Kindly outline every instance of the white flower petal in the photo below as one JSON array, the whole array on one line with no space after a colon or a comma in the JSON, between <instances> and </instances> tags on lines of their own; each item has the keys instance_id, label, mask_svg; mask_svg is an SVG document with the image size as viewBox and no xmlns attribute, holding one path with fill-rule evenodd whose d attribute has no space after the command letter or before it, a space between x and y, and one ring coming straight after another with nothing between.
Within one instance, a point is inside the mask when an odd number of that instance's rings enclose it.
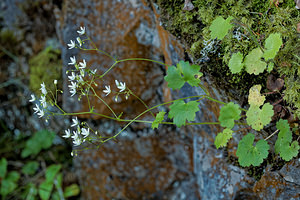
<instances>
[{"instance_id":1,"label":"white flower petal","mask_svg":"<svg viewBox=\"0 0 300 200\"><path fill-rule=\"evenodd\" d=\"M75 42L72 40L70 40L70 44L66 44L69 46L69 49L73 49L75 46Z\"/></svg>"}]
</instances>

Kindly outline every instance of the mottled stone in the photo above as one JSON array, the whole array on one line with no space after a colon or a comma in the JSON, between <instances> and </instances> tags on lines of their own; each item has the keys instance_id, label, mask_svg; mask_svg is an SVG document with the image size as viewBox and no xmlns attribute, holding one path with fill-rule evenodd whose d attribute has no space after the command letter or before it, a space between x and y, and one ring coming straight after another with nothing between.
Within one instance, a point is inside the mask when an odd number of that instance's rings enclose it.
<instances>
[{"instance_id":1,"label":"mottled stone","mask_svg":"<svg viewBox=\"0 0 300 200\"><path fill-rule=\"evenodd\" d=\"M266 171L258 182L257 181L253 189L253 190L261 199L268 200L278 199L279 200L284 200L288 199L291 200L295 200L300 198L300 185L295 184L282 178L280 174L276 172Z\"/></svg>"},{"instance_id":2,"label":"mottled stone","mask_svg":"<svg viewBox=\"0 0 300 200\"><path fill-rule=\"evenodd\" d=\"M285 179L285 181L289 182L294 183L300 186L300 163L299 159L295 159L283 166L283 167L279 172L281 176Z\"/></svg>"}]
</instances>

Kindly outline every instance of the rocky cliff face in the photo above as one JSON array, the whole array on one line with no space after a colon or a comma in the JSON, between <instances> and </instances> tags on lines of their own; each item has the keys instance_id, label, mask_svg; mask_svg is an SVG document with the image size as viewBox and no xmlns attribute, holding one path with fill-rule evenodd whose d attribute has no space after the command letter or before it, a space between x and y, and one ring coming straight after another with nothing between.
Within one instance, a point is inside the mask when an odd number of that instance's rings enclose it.
<instances>
[{"instance_id":1,"label":"rocky cliff face","mask_svg":"<svg viewBox=\"0 0 300 200\"><path fill-rule=\"evenodd\" d=\"M97 150L90 150L82 152L74 161L77 167L80 178L85 199L202 199L280 199L299 198L299 185L295 183L296 178L285 180L279 171L267 168L259 182L248 175L246 171L234 163L237 141L232 141L228 150L216 150L213 143L214 139L219 127L203 126L178 129L172 126L163 126L156 131L151 130L148 126L141 126L133 125L118 138L118 142L110 142L102 146ZM101 2L90 0L92 1L80 1L75 5L71 5L69 1L65 1L65 5L60 15L60 27L62 42L67 43L74 35L75 29L80 25L86 26L90 35L100 48L120 58L141 57L159 60L173 65L180 60L185 58L182 46L160 26L159 17L159 9L156 4L144 1L107 1ZM106 84L113 83L114 79L125 81L133 91L150 105L170 99L203 93L201 90L192 88L186 86L178 93L171 94L162 81L166 69L147 62L130 62L119 66L110 74ZM210 121L217 121L219 105L207 101L201 104L201 113L197 117L197 122ZM80 52L80 56L89 60L88 64L94 66L100 71L104 71L112 63L107 57L89 52ZM142 105L132 99L116 104L111 100L109 104L120 112L126 110L130 117L144 110ZM111 122L99 120L99 130L109 135L121 129L119 125ZM225 94L206 77L207 84L217 99L228 100ZM296 170L299 165L298 160L291 164L287 164L285 168ZM70 51L63 51L63 57L65 61L71 56ZM102 104L97 104L100 112L106 112ZM65 107L72 109L69 102L65 96ZM84 106L75 109L83 110L88 107ZM244 131L240 131L241 136Z\"/></svg>"},{"instance_id":2,"label":"rocky cliff face","mask_svg":"<svg viewBox=\"0 0 300 200\"><path fill-rule=\"evenodd\" d=\"M153 131L150 126L142 124L133 124L119 136L117 141L109 142L103 145L98 149L91 149L80 152L74 161L81 185L83 199L192 199L298 199L300 193L299 172L300 164L298 158L284 165L281 169L270 166L264 163L260 180L255 180L255 169L243 169L237 165L235 153L239 136L230 142L228 149L216 149L213 142L220 127L214 126L198 126L179 128L172 126L160 125L159 129ZM85 0L74 1L64 0L62 8L54 7L52 12L55 16L55 29L61 44L62 52L64 89L67 90L67 79L66 72L70 56L76 55L78 59L87 59L87 65L103 73L112 63L110 59L103 55L90 51L80 52L67 49L66 44L77 36L76 31L79 26L85 26L89 35L95 42L98 47L119 58L140 57L158 60L170 65L189 58L185 55L183 46L173 36L163 29L159 20L160 11L156 4L142 0L113 0L109 1ZM158 65L142 61L122 63L108 75L105 83L99 84L98 93L102 95L103 85L112 84L116 78L123 82L149 105L153 105L175 98L202 94L202 90L184 86L180 92L168 90L163 80L166 69ZM128 101L122 99L118 104L109 99L108 103L119 113L125 111L129 118L145 110L143 106L131 96ZM216 121L218 117L219 105L209 101L205 101L200 104L201 111L196 118L197 122ZM111 135L121 129L124 125L97 118L90 119L86 116L87 120L92 123L102 134ZM71 111L78 111L87 110L87 103L78 104L76 99L70 99L67 91L63 98L64 109ZM230 100L225 93L211 82L208 75L203 80L215 98L225 101ZM94 101L98 112L108 114L107 110L101 103ZM243 127L237 127L241 129L238 134L243 135ZM15 5L13 0L10 4ZM253 175L249 175L254 170Z\"/></svg>"}]
</instances>

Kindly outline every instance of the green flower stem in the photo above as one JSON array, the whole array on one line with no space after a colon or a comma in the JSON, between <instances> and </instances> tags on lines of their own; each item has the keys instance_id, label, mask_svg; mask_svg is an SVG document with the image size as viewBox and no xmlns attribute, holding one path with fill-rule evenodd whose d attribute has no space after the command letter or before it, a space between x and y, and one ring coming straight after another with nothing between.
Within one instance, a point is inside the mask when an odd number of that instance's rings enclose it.
<instances>
[{"instance_id":1,"label":"green flower stem","mask_svg":"<svg viewBox=\"0 0 300 200\"><path fill-rule=\"evenodd\" d=\"M210 96L210 94L207 88L203 85L199 83L198 86L199 84L200 88L204 91L207 96Z\"/></svg>"},{"instance_id":2,"label":"green flower stem","mask_svg":"<svg viewBox=\"0 0 300 200\"><path fill-rule=\"evenodd\" d=\"M225 105L226 103L215 99L209 96L204 97L210 100L218 103L221 104Z\"/></svg>"},{"instance_id":3,"label":"green flower stem","mask_svg":"<svg viewBox=\"0 0 300 200\"><path fill-rule=\"evenodd\" d=\"M109 108L109 109L116 118L119 118L117 116L111 107L98 95L97 94L93 87L91 87L92 90L95 96L101 101L105 104L105 106Z\"/></svg>"},{"instance_id":4,"label":"green flower stem","mask_svg":"<svg viewBox=\"0 0 300 200\"><path fill-rule=\"evenodd\" d=\"M227 103L211 98L213 97L207 96L206 97L206 98L212 101L225 105ZM247 112L247 110L242 108L238 108L241 110Z\"/></svg>"},{"instance_id":5,"label":"green flower stem","mask_svg":"<svg viewBox=\"0 0 300 200\"><path fill-rule=\"evenodd\" d=\"M118 65L118 61L115 60L114 64L112 65L111 66L111 67L100 76L99 77L100 79L104 77L117 63Z\"/></svg>"},{"instance_id":6,"label":"green flower stem","mask_svg":"<svg viewBox=\"0 0 300 200\"><path fill-rule=\"evenodd\" d=\"M107 56L113 60L116 61L118 61L109 54L104 51L101 50L96 47L95 43L91 40L89 36L86 35L88 39L91 43L94 48L95 49L86 49L89 50L95 50L102 53L103 54Z\"/></svg>"},{"instance_id":7,"label":"green flower stem","mask_svg":"<svg viewBox=\"0 0 300 200\"><path fill-rule=\"evenodd\" d=\"M179 100L189 99L192 98L205 97L205 95L196 95L198 96L193 96L181 98L167 102L157 105L148 109L141 113L128 123L123 129L113 136L101 142L103 143L108 141L112 139L114 139L121 133L131 124L134 122L140 117L151 110L152 110L160 106L172 103Z\"/></svg>"},{"instance_id":8,"label":"green flower stem","mask_svg":"<svg viewBox=\"0 0 300 200\"><path fill-rule=\"evenodd\" d=\"M118 60L114 59L114 61L115 61L111 67L100 76L100 78L102 78L110 71L119 63L129 61L147 61L157 63L161 65L168 66L170 66L162 62L154 60L142 58L129 58L127 59Z\"/></svg>"},{"instance_id":9,"label":"green flower stem","mask_svg":"<svg viewBox=\"0 0 300 200\"><path fill-rule=\"evenodd\" d=\"M136 95L128 88L129 91L131 95L138 99L146 108L146 109L150 109L149 108L145 102ZM150 111L151 115L155 118L155 117L152 111Z\"/></svg>"},{"instance_id":10,"label":"green flower stem","mask_svg":"<svg viewBox=\"0 0 300 200\"><path fill-rule=\"evenodd\" d=\"M121 62L132 61L147 61L160 64L161 65L166 66L170 66L162 62L154 60L143 58L127 58L129 59L124 59L116 61L119 63Z\"/></svg>"}]
</instances>

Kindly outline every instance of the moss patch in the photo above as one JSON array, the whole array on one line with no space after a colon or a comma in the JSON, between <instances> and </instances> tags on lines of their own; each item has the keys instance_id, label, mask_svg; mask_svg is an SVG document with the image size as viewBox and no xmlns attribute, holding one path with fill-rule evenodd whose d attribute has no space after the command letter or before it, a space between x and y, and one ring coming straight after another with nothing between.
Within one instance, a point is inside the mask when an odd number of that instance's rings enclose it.
<instances>
[{"instance_id":1,"label":"moss patch","mask_svg":"<svg viewBox=\"0 0 300 200\"><path fill-rule=\"evenodd\" d=\"M29 60L30 70L30 86L31 90L38 94L40 94L40 84L43 82L49 87L53 86L53 88L49 88L50 90L54 88L54 86L53 82L55 79L59 81L61 79L62 63L60 55L60 50L53 49L52 47L48 47L42 51L38 54Z\"/></svg>"},{"instance_id":2,"label":"moss patch","mask_svg":"<svg viewBox=\"0 0 300 200\"><path fill-rule=\"evenodd\" d=\"M190 11L183 11L184 1L178 0L156 0L161 10L161 19L166 29L182 41L185 45L189 53L198 64L202 65L202 70L206 72L218 82L221 88L229 90L228 94L234 97L241 96L246 96L250 87L255 84L265 85L268 72L256 76L250 75L244 71L234 76L228 68L228 63L232 54L240 51L245 56L258 45L264 46L265 39L272 33L278 32L282 35L284 43L279 52L273 61L275 65L273 72L285 77L285 100L292 106L294 114L300 117L299 111L296 111L299 106L299 97L296 96L299 94L299 87L294 86L300 83L299 61L295 56L299 56L299 34L296 30L296 26L300 21L299 11L295 8L295 4L293 0L288 0L275 5L269 1L250 0L226 0L221 2L217 0L193 0L194 9ZM210 42L203 42L209 40L209 27L211 23L217 16L221 16L226 19L229 16L233 16L234 29L221 41L213 43L211 51L205 51L207 59L203 59L203 51Z\"/></svg>"}]
</instances>

